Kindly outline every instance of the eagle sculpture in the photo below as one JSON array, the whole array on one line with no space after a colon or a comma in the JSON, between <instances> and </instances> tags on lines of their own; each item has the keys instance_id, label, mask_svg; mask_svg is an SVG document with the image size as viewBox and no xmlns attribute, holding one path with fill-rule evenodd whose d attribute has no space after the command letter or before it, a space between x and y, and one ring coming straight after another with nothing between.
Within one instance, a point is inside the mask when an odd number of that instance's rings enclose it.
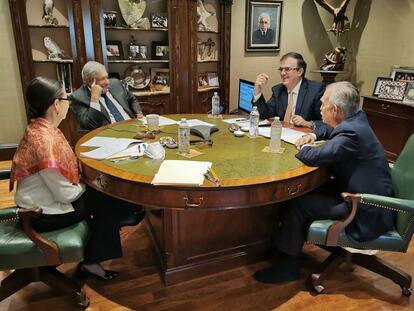
<instances>
[{"instance_id":1,"label":"eagle sculpture","mask_svg":"<svg viewBox=\"0 0 414 311\"><path fill-rule=\"evenodd\" d=\"M44 45L48 51L49 55L48 54L48 59L53 60L58 60L63 58L61 57L65 57L64 52L50 37L44 37Z\"/></svg>"},{"instance_id":2,"label":"eagle sculpture","mask_svg":"<svg viewBox=\"0 0 414 311\"><path fill-rule=\"evenodd\" d=\"M43 19L44 19L46 24L49 25L57 25L58 23L57 19L53 16L53 12L54 4L53 0L44 0L43 7Z\"/></svg>"},{"instance_id":3,"label":"eagle sculpture","mask_svg":"<svg viewBox=\"0 0 414 311\"><path fill-rule=\"evenodd\" d=\"M327 30L330 31L334 33L336 37L342 33L349 30L349 28L345 23L349 19L345 16L345 12L350 1L351 0L343 0L341 4L338 8L335 8L324 0L315 0L315 2L332 14L333 14L334 18L334 20L331 28Z\"/></svg>"},{"instance_id":4,"label":"eagle sculpture","mask_svg":"<svg viewBox=\"0 0 414 311\"><path fill-rule=\"evenodd\" d=\"M199 26L199 30L204 31L209 31L211 30L207 22L207 18L211 16L215 16L216 15L215 12L208 12L204 6L203 0L198 0L197 3L197 15L198 19L197 22Z\"/></svg>"}]
</instances>

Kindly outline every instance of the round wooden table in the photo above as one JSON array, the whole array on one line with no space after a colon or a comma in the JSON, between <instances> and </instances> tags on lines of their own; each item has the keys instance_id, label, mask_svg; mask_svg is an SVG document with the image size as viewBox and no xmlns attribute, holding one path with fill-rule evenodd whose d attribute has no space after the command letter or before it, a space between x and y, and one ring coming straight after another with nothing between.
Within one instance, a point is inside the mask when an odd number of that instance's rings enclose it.
<instances>
[{"instance_id":1,"label":"round wooden table","mask_svg":"<svg viewBox=\"0 0 414 311\"><path fill-rule=\"evenodd\" d=\"M163 278L166 284L171 284L254 260L262 259L270 247L270 242L274 224L278 212L277 203L299 196L319 186L327 177L326 171L316 167L308 167L295 158L296 148L292 145L282 142L284 152L280 154L261 152L268 145L269 140L263 137L252 139L247 136L235 137L227 128L228 124L217 118L210 118L206 115L184 115L188 119L199 119L215 125L220 130L211 136L213 142L212 146L205 144L190 146L203 154L190 159L196 161L210 161L220 180L219 186L206 180L201 187L165 186L153 186L151 182L162 161L142 157L138 160L114 163L109 160L101 161L79 157L80 153L89 149L80 145L95 136L123 137L131 138L139 131L145 129L138 120L131 120L109 125L90 132L79 140L76 146L76 153L80 160L83 181L91 186L112 196L143 205L147 208L146 224L160 261ZM177 139L178 125L170 125L162 128L155 141L164 136L171 136ZM177 149L166 149L165 159L188 160L177 154ZM167 115L170 119L179 120L183 115ZM234 118L234 115L226 115L222 118ZM201 139L192 135L191 140Z\"/></svg>"}]
</instances>

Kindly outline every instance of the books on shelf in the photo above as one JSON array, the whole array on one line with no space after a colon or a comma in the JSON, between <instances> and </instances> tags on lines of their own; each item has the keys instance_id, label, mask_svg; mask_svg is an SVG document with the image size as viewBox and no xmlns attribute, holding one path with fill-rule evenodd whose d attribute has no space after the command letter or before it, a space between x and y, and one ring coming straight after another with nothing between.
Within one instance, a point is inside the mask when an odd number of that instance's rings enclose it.
<instances>
[{"instance_id":1,"label":"books on shelf","mask_svg":"<svg viewBox=\"0 0 414 311\"><path fill-rule=\"evenodd\" d=\"M72 67L70 63L58 63L57 66L57 72L58 80L62 82L66 92L68 93L72 93Z\"/></svg>"}]
</instances>

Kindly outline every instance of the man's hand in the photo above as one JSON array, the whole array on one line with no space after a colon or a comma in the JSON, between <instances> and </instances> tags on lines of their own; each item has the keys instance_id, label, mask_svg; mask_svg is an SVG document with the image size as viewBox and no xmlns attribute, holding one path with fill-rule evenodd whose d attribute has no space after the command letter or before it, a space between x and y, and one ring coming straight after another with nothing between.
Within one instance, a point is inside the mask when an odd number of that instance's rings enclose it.
<instances>
[{"instance_id":1,"label":"man's hand","mask_svg":"<svg viewBox=\"0 0 414 311\"><path fill-rule=\"evenodd\" d=\"M298 126L312 128L312 123L304 119L299 115L294 115L291 120L293 123L293 125Z\"/></svg>"},{"instance_id":2,"label":"man's hand","mask_svg":"<svg viewBox=\"0 0 414 311\"><path fill-rule=\"evenodd\" d=\"M137 120L138 119L140 119L144 118L144 116L142 112L138 112L136 115Z\"/></svg>"},{"instance_id":3,"label":"man's hand","mask_svg":"<svg viewBox=\"0 0 414 311\"><path fill-rule=\"evenodd\" d=\"M96 79L94 79L90 87L91 93L91 101L94 102L99 102L99 100L101 96L103 88L100 85L96 84Z\"/></svg>"},{"instance_id":4,"label":"man's hand","mask_svg":"<svg viewBox=\"0 0 414 311\"><path fill-rule=\"evenodd\" d=\"M254 95L258 95L258 94L262 93L262 89L266 84L269 79L269 76L265 73L260 73L256 78L256 80L254 86Z\"/></svg>"},{"instance_id":5,"label":"man's hand","mask_svg":"<svg viewBox=\"0 0 414 311\"><path fill-rule=\"evenodd\" d=\"M315 140L313 136L314 135L307 134L296 140L295 145L299 150L301 146L305 144L313 144Z\"/></svg>"}]
</instances>

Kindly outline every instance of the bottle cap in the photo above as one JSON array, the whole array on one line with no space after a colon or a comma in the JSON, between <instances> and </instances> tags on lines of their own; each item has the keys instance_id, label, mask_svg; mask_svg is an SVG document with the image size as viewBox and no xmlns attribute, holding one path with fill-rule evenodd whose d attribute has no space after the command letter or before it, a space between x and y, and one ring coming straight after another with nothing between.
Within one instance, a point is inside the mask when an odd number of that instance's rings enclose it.
<instances>
[{"instance_id":1,"label":"bottle cap","mask_svg":"<svg viewBox=\"0 0 414 311\"><path fill-rule=\"evenodd\" d=\"M181 118L181 121L186 121L186 118Z\"/></svg>"},{"instance_id":2,"label":"bottle cap","mask_svg":"<svg viewBox=\"0 0 414 311\"><path fill-rule=\"evenodd\" d=\"M214 95L218 95L218 92L214 92Z\"/></svg>"}]
</instances>

